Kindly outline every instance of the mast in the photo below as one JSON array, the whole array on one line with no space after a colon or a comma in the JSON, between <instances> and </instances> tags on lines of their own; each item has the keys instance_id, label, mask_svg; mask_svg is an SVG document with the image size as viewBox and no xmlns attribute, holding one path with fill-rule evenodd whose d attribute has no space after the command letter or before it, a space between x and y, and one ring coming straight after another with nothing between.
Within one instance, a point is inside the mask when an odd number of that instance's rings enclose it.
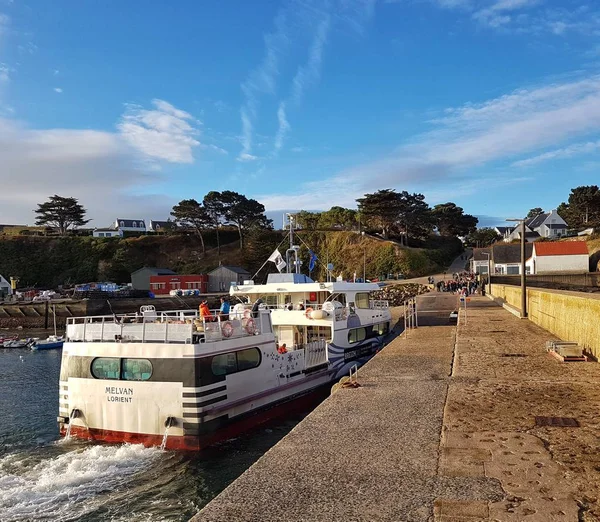
<instances>
[{"instance_id":1,"label":"mast","mask_svg":"<svg viewBox=\"0 0 600 522\"><path fill-rule=\"evenodd\" d=\"M300 262L298 254L300 246L294 244L294 225L295 215L290 213L291 214L287 214L289 221L289 225L290 227L289 232L290 242L289 247L286 252L286 261L287 265L286 267L287 273L300 273Z\"/></svg>"}]
</instances>

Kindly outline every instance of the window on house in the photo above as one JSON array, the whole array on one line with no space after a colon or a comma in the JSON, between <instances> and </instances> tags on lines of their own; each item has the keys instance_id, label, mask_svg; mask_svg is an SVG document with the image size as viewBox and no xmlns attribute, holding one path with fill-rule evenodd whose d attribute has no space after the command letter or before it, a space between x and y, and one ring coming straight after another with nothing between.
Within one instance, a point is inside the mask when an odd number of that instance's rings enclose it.
<instances>
[{"instance_id":1,"label":"window on house","mask_svg":"<svg viewBox=\"0 0 600 522\"><path fill-rule=\"evenodd\" d=\"M133 227L137 227L137 222L134 221L132 224Z\"/></svg>"},{"instance_id":2,"label":"window on house","mask_svg":"<svg viewBox=\"0 0 600 522\"><path fill-rule=\"evenodd\" d=\"M124 221L120 221L119 223L120 227L124 227L125 226Z\"/></svg>"},{"instance_id":3,"label":"window on house","mask_svg":"<svg viewBox=\"0 0 600 522\"><path fill-rule=\"evenodd\" d=\"M507 266L507 272L505 272L509 275L515 275L520 273L520 271L519 266Z\"/></svg>"}]
</instances>

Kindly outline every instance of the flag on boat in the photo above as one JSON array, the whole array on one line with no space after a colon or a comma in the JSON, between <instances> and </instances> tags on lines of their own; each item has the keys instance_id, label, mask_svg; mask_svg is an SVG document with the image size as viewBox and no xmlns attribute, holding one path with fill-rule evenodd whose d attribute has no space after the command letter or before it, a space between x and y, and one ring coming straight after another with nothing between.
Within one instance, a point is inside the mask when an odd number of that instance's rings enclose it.
<instances>
[{"instance_id":1,"label":"flag on boat","mask_svg":"<svg viewBox=\"0 0 600 522\"><path fill-rule=\"evenodd\" d=\"M275 250L271 255L268 260L274 263L279 271L280 273L286 266L286 262L284 261L282 256L278 250L279 249L275 249Z\"/></svg>"},{"instance_id":2,"label":"flag on boat","mask_svg":"<svg viewBox=\"0 0 600 522\"><path fill-rule=\"evenodd\" d=\"M310 259L309 262L309 268L308 266L309 272L313 272L312 271L314 268L318 259L315 253L311 250L309 250Z\"/></svg>"}]
</instances>

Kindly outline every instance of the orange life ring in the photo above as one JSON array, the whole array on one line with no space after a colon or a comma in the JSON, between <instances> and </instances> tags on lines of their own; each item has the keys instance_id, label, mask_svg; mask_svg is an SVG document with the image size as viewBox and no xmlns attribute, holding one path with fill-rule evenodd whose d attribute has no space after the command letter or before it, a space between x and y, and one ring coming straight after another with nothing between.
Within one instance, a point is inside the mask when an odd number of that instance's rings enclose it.
<instances>
[{"instance_id":1,"label":"orange life ring","mask_svg":"<svg viewBox=\"0 0 600 522\"><path fill-rule=\"evenodd\" d=\"M313 312L313 308L312 307L308 307L305 311L305 314L306 318L311 319L312 319L311 313Z\"/></svg>"},{"instance_id":2,"label":"orange life ring","mask_svg":"<svg viewBox=\"0 0 600 522\"><path fill-rule=\"evenodd\" d=\"M221 326L222 335L227 338L231 337L233 333L233 328L232 324L228 321Z\"/></svg>"},{"instance_id":3,"label":"orange life ring","mask_svg":"<svg viewBox=\"0 0 600 522\"><path fill-rule=\"evenodd\" d=\"M253 335L256 331L256 326L254 320L251 318L249 318L246 323L245 325L245 329L248 334Z\"/></svg>"}]
</instances>

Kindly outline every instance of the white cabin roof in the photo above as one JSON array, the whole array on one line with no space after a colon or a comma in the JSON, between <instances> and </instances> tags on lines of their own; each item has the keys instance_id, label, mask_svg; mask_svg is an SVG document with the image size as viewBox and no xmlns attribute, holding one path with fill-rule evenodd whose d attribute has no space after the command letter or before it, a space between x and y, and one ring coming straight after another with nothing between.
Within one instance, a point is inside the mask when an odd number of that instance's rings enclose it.
<instances>
[{"instance_id":1,"label":"white cabin roof","mask_svg":"<svg viewBox=\"0 0 600 522\"><path fill-rule=\"evenodd\" d=\"M379 285L375 283L334 282L326 282L322 283L318 282L306 283L280 282L276 283L270 283L259 285L252 284L250 285L235 285L230 288L230 295L262 294L293 293L301 293L327 291L331 293L350 292L368 292L375 291L380 289Z\"/></svg>"}]
</instances>

